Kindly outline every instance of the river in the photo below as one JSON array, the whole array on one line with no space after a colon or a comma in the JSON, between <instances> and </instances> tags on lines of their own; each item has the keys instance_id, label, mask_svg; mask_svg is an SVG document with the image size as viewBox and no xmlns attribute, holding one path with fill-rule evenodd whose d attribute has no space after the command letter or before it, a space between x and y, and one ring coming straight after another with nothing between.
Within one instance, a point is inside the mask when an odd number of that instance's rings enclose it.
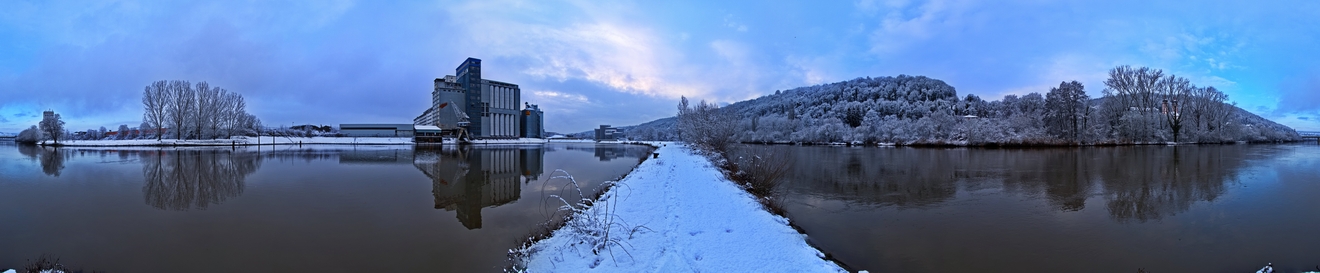
<instances>
[{"instance_id":1,"label":"river","mask_svg":"<svg viewBox=\"0 0 1320 273\"><path fill-rule=\"evenodd\" d=\"M558 194L572 201L577 195L559 169L570 174L588 194L603 181L619 179L648 155L651 147L613 144L559 144L430 148L406 146L299 146L219 148L50 148L0 143L0 269L17 268L46 254L75 269L115 272L493 272L506 265L506 253L555 214Z\"/></svg>"},{"instance_id":2,"label":"river","mask_svg":"<svg viewBox=\"0 0 1320 273\"><path fill-rule=\"evenodd\" d=\"M876 272L1138 272L1250 272L1272 262L1285 272L1316 270L1320 262L1320 159L1320 145L1288 145L1231 145L1143 146L1030 149L777 146L746 146L742 149L770 149L792 163L785 184L784 202L789 217L808 233L812 244L851 267Z\"/></svg>"}]
</instances>

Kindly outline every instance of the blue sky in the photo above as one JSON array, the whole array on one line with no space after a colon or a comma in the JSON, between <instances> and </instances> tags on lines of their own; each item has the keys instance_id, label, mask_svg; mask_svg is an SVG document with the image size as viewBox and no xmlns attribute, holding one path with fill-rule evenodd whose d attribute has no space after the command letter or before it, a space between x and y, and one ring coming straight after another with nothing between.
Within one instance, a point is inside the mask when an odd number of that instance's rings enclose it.
<instances>
[{"instance_id":1,"label":"blue sky","mask_svg":"<svg viewBox=\"0 0 1320 273\"><path fill-rule=\"evenodd\" d=\"M449 75L465 57L483 58L484 78L520 84L525 101L543 106L547 131L582 132L600 124L629 125L673 115L679 96L725 103L752 98L779 90L868 76L923 75L944 80L960 92L997 100L1007 94L1042 93L1062 81L1081 80L1092 96L1100 96L1107 70L1118 65L1149 66L1225 91L1240 107L1300 130L1320 130L1320 24L1320 2L1184 1L877 1L476 1L89 1L0 1L0 132L15 132L37 123L42 109L59 111L72 131L141 123L141 89L154 80L206 81L247 97L248 110L268 125L363 123L408 123L427 107L433 78Z\"/></svg>"}]
</instances>

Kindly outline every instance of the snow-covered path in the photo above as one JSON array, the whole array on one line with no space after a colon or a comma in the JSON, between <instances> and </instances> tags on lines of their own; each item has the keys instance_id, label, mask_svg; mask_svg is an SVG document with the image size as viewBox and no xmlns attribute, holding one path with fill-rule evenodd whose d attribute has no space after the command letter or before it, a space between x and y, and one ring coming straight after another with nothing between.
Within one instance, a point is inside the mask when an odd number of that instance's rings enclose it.
<instances>
[{"instance_id":1,"label":"snow-covered path","mask_svg":"<svg viewBox=\"0 0 1320 273\"><path fill-rule=\"evenodd\" d=\"M552 236L533 245L531 256L526 259L529 272L845 272L841 268L821 258L823 254L808 245L802 235L787 225L787 220L763 210L753 197L728 180L706 159L681 143L659 144L659 158L647 160L601 198L621 223L611 230L618 242L594 255L590 245L581 243L583 236L568 228L557 229ZM607 206L597 205L586 213L602 212Z\"/></svg>"}]
</instances>

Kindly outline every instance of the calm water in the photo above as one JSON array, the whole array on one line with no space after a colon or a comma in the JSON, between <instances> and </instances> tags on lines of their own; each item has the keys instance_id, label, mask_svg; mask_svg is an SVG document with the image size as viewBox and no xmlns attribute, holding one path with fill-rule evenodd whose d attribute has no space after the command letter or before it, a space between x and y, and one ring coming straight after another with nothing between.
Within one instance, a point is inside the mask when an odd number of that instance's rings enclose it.
<instances>
[{"instance_id":1,"label":"calm water","mask_svg":"<svg viewBox=\"0 0 1320 273\"><path fill-rule=\"evenodd\" d=\"M789 177L786 206L791 218L808 232L813 243L854 268L882 272L1136 272L1140 267L1150 272L1253 272L1270 261L1289 273L1320 266L1320 146L1310 145L1242 145L1111 147L1064 149L939 149L770 146L795 161Z\"/></svg>"},{"instance_id":2,"label":"calm water","mask_svg":"<svg viewBox=\"0 0 1320 273\"><path fill-rule=\"evenodd\" d=\"M567 171L589 190L603 181L618 179L649 154L649 147L620 145L564 144L414 150L410 147L323 146L203 149L166 149L144 148L115 149L45 148L0 143L0 269L21 267L26 261L48 253L76 269L128 272L495 272L505 265L506 251L550 217L557 205L546 199L551 194L569 194L564 179L551 179L558 168Z\"/></svg>"}]
</instances>

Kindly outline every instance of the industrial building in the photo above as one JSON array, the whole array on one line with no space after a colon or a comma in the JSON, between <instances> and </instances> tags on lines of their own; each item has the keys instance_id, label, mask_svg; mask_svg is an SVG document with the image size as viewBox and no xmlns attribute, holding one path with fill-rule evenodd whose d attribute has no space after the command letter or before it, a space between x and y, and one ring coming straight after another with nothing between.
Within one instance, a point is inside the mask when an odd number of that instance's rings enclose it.
<instances>
[{"instance_id":1,"label":"industrial building","mask_svg":"<svg viewBox=\"0 0 1320 273\"><path fill-rule=\"evenodd\" d=\"M624 137L624 134L620 130L609 125L600 125L600 127L594 131L596 141L604 141L617 140Z\"/></svg>"},{"instance_id":2,"label":"industrial building","mask_svg":"<svg viewBox=\"0 0 1320 273\"><path fill-rule=\"evenodd\" d=\"M414 124L340 124L340 134L346 137L414 137Z\"/></svg>"},{"instance_id":3,"label":"industrial building","mask_svg":"<svg viewBox=\"0 0 1320 273\"><path fill-rule=\"evenodd\" d=\"M444 130L463 130L473 138L496 138L543 137L543 114L538 108L524 102L525 108L520 111L518 104L521 100L521 91L518 85L509 83L485 79L481 75L481 59L468 58L456 68L455 74L435 79L431 106L414 120L415 124L436 126Z\"/></svg>"}]
</instances>

